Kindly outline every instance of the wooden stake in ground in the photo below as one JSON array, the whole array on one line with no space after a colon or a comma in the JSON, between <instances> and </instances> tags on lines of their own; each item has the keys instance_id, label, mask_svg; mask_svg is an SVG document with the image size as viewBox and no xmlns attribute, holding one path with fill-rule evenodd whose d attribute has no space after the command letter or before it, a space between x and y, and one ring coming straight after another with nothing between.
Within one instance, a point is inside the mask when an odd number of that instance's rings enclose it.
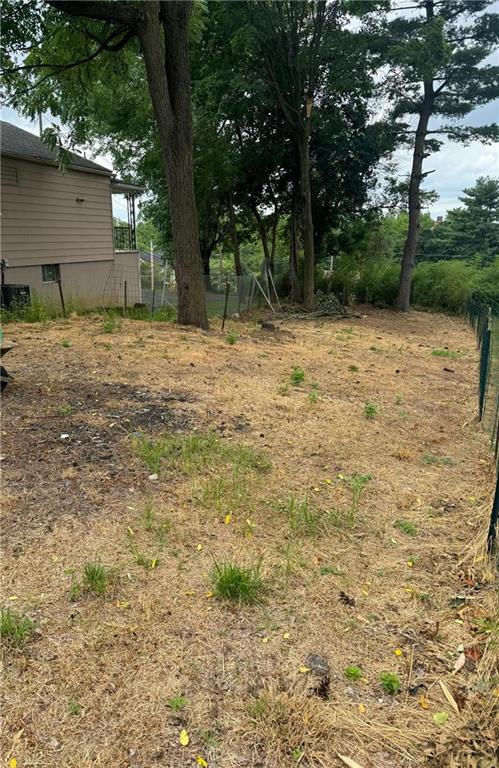
<instances>
[{"instance_id":1,"label":"wooden stake in ground","mask_svg":"<svg viewBox=\"0 0 499 768\"><path fill-rule=\"evenodd\" d=\"M224 310L222 324L222 332L224 329L227 312L228 304L228 299L230 290L230 286L229 282L228 277L226 277L225 296Z\"/></svg>"}]
</instances>

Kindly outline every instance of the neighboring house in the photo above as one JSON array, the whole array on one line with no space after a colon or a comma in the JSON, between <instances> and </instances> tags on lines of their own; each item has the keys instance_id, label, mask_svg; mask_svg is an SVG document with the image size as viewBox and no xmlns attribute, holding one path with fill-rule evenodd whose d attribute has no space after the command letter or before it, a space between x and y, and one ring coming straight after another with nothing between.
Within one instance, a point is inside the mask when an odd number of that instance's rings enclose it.
<instances>
[{"instance_id":1,"label":"neighboring house","mask_svg":"<svg viewBox=\"0 0 499 768\"><path fill-rule=\"evenodd\" d=\"M85 307L132 305L141 300L139 256L136 245L135 222L135 196L144 190L139 187L118 181L109 170L94 162L72 153L68 169L63 172L59 169L56 153L48 148L38 137L7 122L0 121L1 177L1 228L2 294L6 297L15 293L16 289L8 289L9 285L29 286L31 295L59 303L61 287L66 306L72 302ZM126 195L128 209L128 224L113 227L112 194Z\"/></svg>"}]
</instances>

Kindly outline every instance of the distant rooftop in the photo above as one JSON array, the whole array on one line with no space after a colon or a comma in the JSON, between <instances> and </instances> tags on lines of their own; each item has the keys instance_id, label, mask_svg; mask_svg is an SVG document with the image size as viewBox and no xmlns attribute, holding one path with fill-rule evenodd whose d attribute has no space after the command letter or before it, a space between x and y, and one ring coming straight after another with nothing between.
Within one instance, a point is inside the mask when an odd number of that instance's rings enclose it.
<instances>
[{"instance_id":1,"label":"distant rooftop","mask_svg":"<svg viewBox=\"0 0 499 768\"><path fill-rule=\"evenodd\" d=\"M0 147L1 155L56 165L58 165L57 155L56 151L50 149L43 143L39 137L11 123L4 121L0 121ZM69 167L78 170L92 171L103 174L112 175L112 171L92 161L71 152Z\"/></svg>"}]
</instances>

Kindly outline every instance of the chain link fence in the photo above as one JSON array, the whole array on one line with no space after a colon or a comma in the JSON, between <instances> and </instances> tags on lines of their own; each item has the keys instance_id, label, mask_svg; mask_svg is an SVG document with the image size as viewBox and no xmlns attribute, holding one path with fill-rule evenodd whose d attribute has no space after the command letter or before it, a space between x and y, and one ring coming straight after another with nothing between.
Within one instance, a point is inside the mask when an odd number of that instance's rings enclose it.
<instances>
[{"instance_id":1,"label":"chain link fence","mask_svg":"<svg viewBox=\"0 0 499 768\"><path fill-rule=\"evenodd\" d=\"M499 303L491 301L489 302L471 302L468 307L468 317L476 332L480 355L479 372L478 403L478 416L479 420L490 435L491 447L495 457L496 475L496 486L488 535L488 546L489 552L495 551L496 545L497 529L499 518Z\"/></svg>"}]
</instances>

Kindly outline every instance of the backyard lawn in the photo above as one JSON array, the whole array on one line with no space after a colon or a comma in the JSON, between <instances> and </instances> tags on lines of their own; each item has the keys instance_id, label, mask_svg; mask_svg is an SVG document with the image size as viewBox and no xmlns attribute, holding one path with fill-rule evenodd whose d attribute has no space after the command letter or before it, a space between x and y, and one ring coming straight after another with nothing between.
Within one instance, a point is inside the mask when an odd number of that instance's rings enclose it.
<instances>
[{"instance_id":1,"label":"backyard lawn","mask_svg":"<svg viewBox=\"0 0 499 768\"><path fill-rule=\"evenodd\" d=\"M366 315L339 321L287 321L274 330L232 320L223 333L217 320L209 333L168 324L92 317L6 326L6 338L18 343L5 362L14 379L2 397L3 544L2 647L4 671L2 765L21 768L181 768L198 765L213 768L311 768L493 765L497 739L493 725L498 696L496 599L492 572L481 549L490 509L493 469L487 436L476 424L477 359L473 334L464 320L416 311L407 316L369 309Z\"/></svg>"}]
</instances>

